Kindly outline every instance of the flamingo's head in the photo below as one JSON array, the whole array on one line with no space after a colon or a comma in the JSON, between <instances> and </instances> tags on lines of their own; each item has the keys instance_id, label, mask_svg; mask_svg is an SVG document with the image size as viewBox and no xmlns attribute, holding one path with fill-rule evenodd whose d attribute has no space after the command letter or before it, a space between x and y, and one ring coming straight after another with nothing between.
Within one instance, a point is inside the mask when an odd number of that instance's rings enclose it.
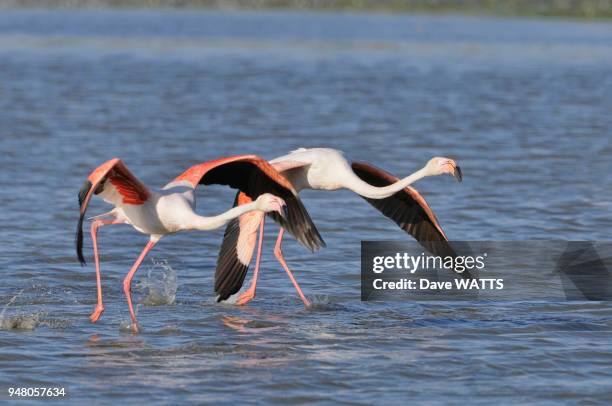
<instances>
[{"instance_id":1,"label":"flamingo's head","mask_svg":"<svg viewBox=\"0 0 612 406\"><path fill-rule=\"evenodd\" d=\"M277 212L281 217L286 217L287 213L287 207L285 201L281 198L276 196L269 193L264 193L257 198L257 204L259 209L267 213L270 212Z\"/></svg>"},{"instance_id":2,"label":"flamingo's head","mask_svg":"<svg viewBox=\"0 0 612 406\"><path fill-rule=\"evenodd\" d=\"M428 175L433 176L439 175L446 174L453 176L460 182L462 181L462 175L460 167L456 163L453 159L448 158L444 157L435 157L430 159L425 167L427 171Z\"/></svg>"}]
</instances>

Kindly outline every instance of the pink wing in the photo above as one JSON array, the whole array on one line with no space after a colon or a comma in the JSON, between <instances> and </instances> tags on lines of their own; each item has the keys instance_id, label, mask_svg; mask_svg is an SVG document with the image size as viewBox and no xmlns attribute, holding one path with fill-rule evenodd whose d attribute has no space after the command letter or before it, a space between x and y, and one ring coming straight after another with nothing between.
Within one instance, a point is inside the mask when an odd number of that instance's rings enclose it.
<instances>
[{"instance_id":1,"label":"pink wing","mask_svg":"<svg viewBox=\"0 0 612 406\"><path fill-rule=\"evenodd\" d=\"M193 166L175 179L175 181L184 180L189 182L194 188L199 184L209 185L214 184L228 185L237 189L245 195L254 200L264 193L270 193L282 198L287 204L287 214L286 218L274 212L268 214L303 245L313 251L325 245L323 241L291 183L283 176L269 163L256 155L242 155L211 161Z\"/></svg>"},{"instance_id":2,"label":"pink wing","mask_svg":"<svg viewBox=\"0 0 612 406\"><path fill-rule=\"evenodd\" d=\"M233 220L227 225L219 253L215 275L215 291L217 295L217 301L222 301L239 292L243 285L255 249L259 225L264 219L264 214L260 212L250 212ZM306 165L305 163L293 161L284 161L270 164L277 172L283 172ZM235 199L234 206L245 204L252 201L245 193L238 192Z\"/></svg>"},{"instance_id":3,"label":"pink wing","mask_svg":"<svg viewBox=\"0 0 612 406\"><path fill-rule=\"evenodd\" d=\"M194 188L200 184L224 184L239 190L234 205L241 205L252 201L263 193L271 193L284 199L288 209L286 219L275 213L268 213L271 217L298 240L302 244L314 252L325 244L292 185L273 165L255 155L240 155L194 165L174 180L187 180ZM215 291L218 296L218 301L224 300L241 289L254 248L257 228L264 214L250 213L230 222L227 227L221 249L215 274Z\"/></svg>"},{"instance_id":4,"label":"pink wing","mask_svg":"<svg viewBox=\"0 0 612 406\"><path fill-rule=\"evenodd\" d=\"M221 301L225 300L235 293L239 292L243 285L252 258L256 243L260 222L264 220L264 212L253 211L245 214L236 219L230 221L226 228L223 241L219 252L215 274L215 284L214 289L218 296L217 301ZM234 206L245 204L252 200L243 193L239 192L234 203Z\"/></svg>"},{"instance_id":5,"label":"pink wing","mask_svg":"<svg viewBox=\"0 0 612 406\"><path fill-rule=\"evenodd\" d=\"M114 158L104 163L95 169L88 177L78 194L80 210L80 215L77 227L76 240L77 255L82 265L86 264L82 253L83 237L82 226L84 218L89 202L94 194L100 195L105 200L114 205L119 206L127 204L134 205L141 205L148 200L151 194L145 185L133 175L119 158Z\"/></svg>"}]
</instances>

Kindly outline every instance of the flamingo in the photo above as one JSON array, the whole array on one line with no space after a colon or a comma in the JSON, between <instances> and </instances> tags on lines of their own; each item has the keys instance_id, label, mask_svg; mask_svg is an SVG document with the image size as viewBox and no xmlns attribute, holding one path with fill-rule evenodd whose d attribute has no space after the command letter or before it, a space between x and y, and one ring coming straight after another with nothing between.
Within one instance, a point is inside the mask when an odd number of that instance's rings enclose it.
<instances>
[{"instance_id":1,"label":"flamingo","mask_svg":"<svg viewBox=\"0 0 612 406\"><path fill-rule=\"evenodd\" d=\"M293 187L299 192L304 189L329 190L348 189L362 197L384 215L393 221L403 230L415 238L424 247L434 254L442 256L456 255L431 208L420 193L409 185L424 177L448 174L453 176L460 182L462 178L461 170L454 160L443 157L435 157L429 160L424 167L403 179L399 179L381 169L364 162L348 162L341 151L327 148L300 148L285 155L271 160L270 164L292 183ZM220 251L215 276L215 289L218 301L226 300L241 289L254 251L257 229L259 234L257 255L253 277L249 288L237 298L236 305L244 305L255 297L257 280L259 271L265 220L262 211L253 211L235 220L230 221L226 229ZM275 243L274 255L288 275L303 303L307 308L311 305L287 265L282 252L282 242L284 231L282 224ZM246 204L251 200L238 191L234 205ZM470 278L469 273L463 272L462 277Z\"/></svg>"},{"instance_id":2,"label":"flamingo","mask_svg":"<svg viewBox=\"0 0 612 406\"><path fill-rule=\"evenodd\" d=\"M212 230L222 227L230 221L255 210L259 213L268 213L294 236L303 245L314 251L324 245L323 241L291 184L266 161L254 155L239 155L202 163L191 167L160 190L156 191L148 188L130 172L125 164L118 157L107 161L91 172L78 194L80 213L76 235L76 251L81 265L86 265L83 253L83 221L90 200L94 194L115 206L111 211L92 218L91 233L96 271L97 295L97 304L90 318L91 322L97 322L104 310L102 298L100 266L96 236L100 227L113 224L128 224L141 233L149 235L149 240L123 281L123 287L130 313L133 331L138 333L138 325L131 300L131 281L148 252L166 235L189 230ZM216 216L204 217L195 213L195 189L198 185L223 184L239 190L241 194L250 199L248 203L240 205Z\"/></svg>"}]
</instances>

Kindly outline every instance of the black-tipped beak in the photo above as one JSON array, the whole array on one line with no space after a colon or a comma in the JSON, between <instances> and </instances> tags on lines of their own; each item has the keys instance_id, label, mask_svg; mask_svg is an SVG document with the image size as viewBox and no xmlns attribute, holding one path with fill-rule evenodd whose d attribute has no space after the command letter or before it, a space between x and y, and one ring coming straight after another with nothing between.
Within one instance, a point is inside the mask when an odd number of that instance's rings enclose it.
<instances>
[{"instance_id":1,"label":"black-tipped beak","mask_svg":"<svg viewBox=\"0 0 612 406\"><path fill-rule=\"evenodd\" d=\"M287 205L285 205L282 207L281 216L285 219L289 218L288 217L288 210Z\"/></svg>"},{"instance_id":2,"label":"black-tipped beak","mask_svg":"<svg viewBox=\"0 0 612 406\"><path fill-rule=\"evenodd\" d=\"M462 180L462 174L461 170L459 166L456 166L454 170L453 175L457 180L459 182L463 181Z\"/></svg>"}]
</instances>

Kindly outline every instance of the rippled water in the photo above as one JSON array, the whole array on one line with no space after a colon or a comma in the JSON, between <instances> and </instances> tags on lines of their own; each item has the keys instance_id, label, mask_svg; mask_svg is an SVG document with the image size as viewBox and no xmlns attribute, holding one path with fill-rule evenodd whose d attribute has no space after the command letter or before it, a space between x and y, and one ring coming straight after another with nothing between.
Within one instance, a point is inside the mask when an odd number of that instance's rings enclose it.
<instances>
[{"instance_id":1,"label":"rippled water","mask_svg":"<svg viewBox=\"0 0 612 406\"><path fill-rule=\"evenodd\" d=\"M147 239L126 226L106 227L99 233L106 312L96 326L88 322L96 300L94 264L79 267L72 245L77 216L77 191L91 168L117 155L147 184L160 187L191 164L230 154L253 152L271 159L299 146L331 146L345 151L352 158L368 160L401 176L413 172L435 154L456 157L465 173L462 185L446 177L425 179L417 185L432 205L449 237L458 240L517 240L536 239L609 240L612 226L612 176L610 172L612 113L612 24L603 23L446 17L287 13L156 12L11 12L0 12L0 225L0 269L4 275L0 290L0 389L5 397L7 386L66 386L75 404L92 397L102 404L121 398L131 402L222 401L279 404L344 402L357 404L425 402L444 405L469 397L470 403L545 401L609 403L612 399L611 351L612 309L608 303L589 302L363 303L358 300L360 239L406 239L395 227L352 193L304 191L303 198L329 247L313 256L288 238L283 251L314 308L305 311L272 253L272 234L264 247L263 272L256 300L244 308L214 303L212 279L221 231L171 236L160 242L134 280L142 333L133 336L126 328L129 317L120 282ZM216 214L228 207L234 194L228 189L214 188L199 191L199 211ZM99 201L90 208L92 214L107 209ZM92 257L88 237L85 251Z\"/></svg>"}]
</instances>

